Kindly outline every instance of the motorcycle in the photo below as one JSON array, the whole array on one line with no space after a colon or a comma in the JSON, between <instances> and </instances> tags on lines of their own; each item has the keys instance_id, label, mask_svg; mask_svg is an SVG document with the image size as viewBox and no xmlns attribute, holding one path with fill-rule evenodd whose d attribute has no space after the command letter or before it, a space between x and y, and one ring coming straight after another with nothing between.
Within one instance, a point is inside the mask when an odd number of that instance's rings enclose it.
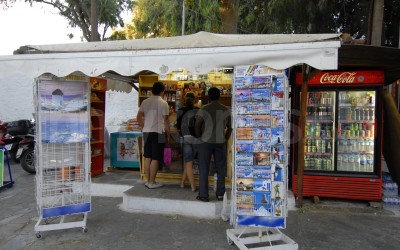
<instances>
[{"instance_id":1,"label":"motorcycle","mask_svg":"<svg viewBox=\"0 0 400 250\"><path fill-rule=\"evenodd\" d=\"M9 158L15 162L19 162L16 156L17 151L19 147L19 142L23 139L23 135L27 134L32 126L32 125L31 121L27 120L18 120L20 121L5 122L1 122L0 120L0 145L4 145L7 150L9 154Z\"/></svg>"},{"instance_id":2,"label":"motorcycle","mask_svg":"<svg viewBox=\"0 0 400 250\"><path fill-rule=\"evenodd\" d=\"M34 121L26 120L19 120L17 121L0 123L0 145L5 145L11 159L15 162L20 163L22 168L27 172L32 174L36 174L34 159L34 155L35 139L34 135L35 129L35 125Z\"/></svg>"},{"instance_id":3,"label":"motorcycle","mask_svg":"<svg viewBox=\"0 0 400 250\"><path fill-rule=\"evenodd\" d=\"M29 173L34 174L36 173L35 164L34 152L35 144L35 138L34 134L28 134L24 136L24 137L19 143L19 147L16 154L16 159L20 161L21 166L25 171Z\"/></svg>"}]
</instances>

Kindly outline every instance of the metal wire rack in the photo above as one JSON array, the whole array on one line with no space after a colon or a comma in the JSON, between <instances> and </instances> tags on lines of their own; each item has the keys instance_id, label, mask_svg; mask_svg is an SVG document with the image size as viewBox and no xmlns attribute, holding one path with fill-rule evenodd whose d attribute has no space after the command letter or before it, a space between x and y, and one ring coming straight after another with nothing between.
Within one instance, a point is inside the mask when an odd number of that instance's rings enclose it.
<instances>
[{"instance_id":1,"label":"metal wire rack","mask_svg":"<svg viewBox=\"0 0 400 250\"><path fill-rule=\"evenodd\" d=\"M90 178L90 157L89 129L90 111L87 101L88 92L88 81L72 81L56 78L37 80L35 89L36 105L37 135L35 148L36 184L36 196L39 219L35 226L36 237L41 238L41 232L46 231L80 227L86 232L87 213L91 211Z\"/></svg>"}]
</instances>

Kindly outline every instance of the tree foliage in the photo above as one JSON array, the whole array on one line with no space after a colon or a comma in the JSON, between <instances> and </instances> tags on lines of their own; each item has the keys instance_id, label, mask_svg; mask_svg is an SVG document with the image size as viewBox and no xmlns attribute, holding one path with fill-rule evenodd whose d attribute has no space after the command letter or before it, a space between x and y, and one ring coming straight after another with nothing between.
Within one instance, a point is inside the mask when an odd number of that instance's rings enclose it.
<instances>
[{"instance_id":1,"label":"tree foliage","mask_svg":"<svg viewBox=\"0 0 400 250\"><path fill-rule=\"evenodd\" d=\"M91 41L91 27L90 23L91 9L91 0L25 0L25 2L32 4L40 3L49 5L58 10L60 15L66 18L71 27L78 27L82 30L83 38L88 41ZM130 10L133 5L132 0L97 0L97 8L98 24L102 31L99 35L102 40L106 39L106 31L110 28L121 26L122 28L124 24L121 14L124 10ZM1 5L4 7L11 7L16 0L0 0Z\"/></svg>"},{"instance_id":2,"label":"tree foliage","mask_svg":"<svg viewBox=\"0 0 400 250\"><path fill-rule=\"evenodd\" d=\"M341 32L350 34L355 38L361 38L368 39L369 16L371 9L371 0L338 0L334 1L324 0L240 0L185 0L186 8L186 18L185 34L191 34L200 31L207 31L219 33L263 34L282 33L334 33ZM128 39L137 38L171 36L179 35L181 31L182 19L182 0L137 0L132 21L127 27ZM394 46L398 45L399 27L400 0L385 0L384 44L388 46Z\"/></svg>"}]
</instances>

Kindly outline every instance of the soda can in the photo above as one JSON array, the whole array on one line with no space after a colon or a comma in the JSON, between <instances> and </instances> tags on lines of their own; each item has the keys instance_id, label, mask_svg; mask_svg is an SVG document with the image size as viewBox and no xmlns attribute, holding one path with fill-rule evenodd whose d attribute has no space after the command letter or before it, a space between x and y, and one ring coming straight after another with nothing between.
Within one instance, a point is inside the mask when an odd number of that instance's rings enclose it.
<instances>
[{"instance_id":1,"label":"soda can","mask_svg":"<svg viewBox=\"0 0 400 250\"><path fill-rule=\"evenodd\" d=\"M350 134L350 130L346 130L345 134L346 132L346 138L350 138L351 132Z\"/></svg>"}]
</instances>

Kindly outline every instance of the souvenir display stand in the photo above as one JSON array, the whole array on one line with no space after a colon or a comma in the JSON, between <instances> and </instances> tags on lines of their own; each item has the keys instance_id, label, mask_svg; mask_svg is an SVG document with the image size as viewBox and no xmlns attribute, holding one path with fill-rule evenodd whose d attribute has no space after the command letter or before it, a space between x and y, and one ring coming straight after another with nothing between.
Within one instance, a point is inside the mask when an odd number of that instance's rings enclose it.
<instances>
[{"instance_id":1,"label":"souvenir display stand","mask_svg":"<svg viewBox=\"0 0 400 250\"><path fill-rule=\"evenodd\" d=\"M36 81L34 89L37 139L35 151L36 169L36 195L39 218L35 228L37 238L41 238L41 232L46 231L79 227L85 232L87 231L86 225L87 215L91 208L90 183L90 140L89 123L90 119L89 102L89 82L86 76L78 74L72 74L62 78L58 78L51 75L43 75Z\"/></svg>"},{"instance_id":2,"label":"souvenir display stand","mask_svg":"<svg viewBox=\"0 0 400 250\"><path fill-rule=\"evenodd\" d=\"M0 189L6 188L8 187L12 187L14 183L11 172L9 154L6 147L0 146ZM7 163L9 175L9 179L8 181L4 181L4 162L5 162ZM5 159L5 161L3 160Z\"/></svg>"},{"instance_id":3,"label":"souvenir display stand","mask_svg":"<svg viewBox=\"0 0 400 250\"><path fill-rule=\"evenodd\" d=\"M91 146L91 165L90 172L92 177L95 176L100 175L104 173L104 146L105 110L107 82L106 79L95 77L89 77L90 85L90 89L91 93L90 98L90 106L91 126L90 124L91 132L90 144Z\"/></svg>"},{"instance_id":4,"label":"souvenir display stand","mask_svg":"<svg viewBox=\"0 0 400 250\"><path fill-rule=\"evenodd\" d=\"M288 92L289 86L285 72L275 71L261 65L235 66L235 76L233 90L233 103L234 107L233 120L233 147L232 166L234 174L232 189L231 222L236 228L227 230L227 237L229 245L234 243L241 249L247 249L251 245L257 245L259 249L298 249L298 245L278 230L286 227L287 207L287 185L288 144L289 140L288 121L289 109Z\"/></svg>"}]
</instances>

